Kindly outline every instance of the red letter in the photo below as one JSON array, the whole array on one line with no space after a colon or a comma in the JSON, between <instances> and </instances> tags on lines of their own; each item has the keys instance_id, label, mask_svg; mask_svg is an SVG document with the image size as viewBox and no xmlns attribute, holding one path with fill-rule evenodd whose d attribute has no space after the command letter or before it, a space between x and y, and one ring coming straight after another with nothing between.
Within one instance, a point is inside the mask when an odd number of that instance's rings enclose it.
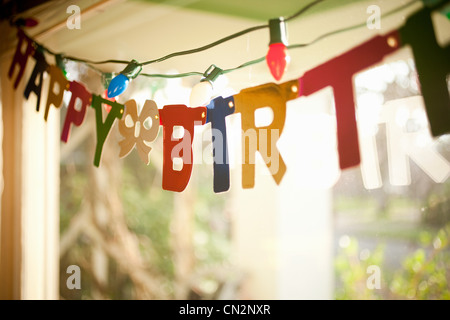
<instances>
[{"instance_id":1,"label":"red letter","mask_svg":"<svg viewBox=\"0 0 450 320\"><path fill-rule=\"evenodd\" d=\"M65 119L64 126L62 131L61 140L67 143L69 137L71 125L72 124L79 126L81 125L84 119L86 111L87 106L90 105L91 95L84 87L83 85L73 80L70 84L69 90L71 93L71 99L69 103L68 108ZM81 105L81 109L79 110L75 109L75 105L76 99L80 99Z\"/></svg>"},{"instance_id":2,"label":"red letter","mask_svg":"<svg viewBox=\"0 0 450 320\"><path fill-rule=\"evenodd\" d=\"M15 66L19 64L19 73L18 73L14 84L14 88L18 88L17 87L22 77L29 57L34 51L31 40L26 36L22 29L18 29L18 41L15 53L8 73L8 78L12 78ZM22 47L25 40L26 42L26 48L24 53L22 53Z\"/></svg>"},{"instance_id":3,"label":"red letter","mask_svg":"<svg viewBox=\"0 0 450 320\"><path fill-rule=\"evenodd\" d=\"M159 111L161 123L163 126L163 165L162 188L165 190L181 192L185 189L189 181L191 175L193 158L192 149L192 145L194 134L194 125L199 124L204 124L206 120L207 107L188 108L186 105L167 105ZM184 130L183 136L179 139L173 137L173 132L174 126L182 126ZM183 162L183 166L181 170L175 170L173 167L173 158L181 158Z\"/></svg>"},{"instance_id":4,"label":"red letter","mask_svg":"<svg viewBox=\"0 0 450 320\"><path fill-rule=\"evenodd\" d=\"M340 166L342 170L359 164L360 160L359 148L355 112L353 85L352 79L354 74L382 60L384 56L397 50L399 41L398 33L395 31L385 36L378 36L343 54L305 73L303 77L299 79L300 85L300 95L307 96L328 86L332 86L334 93L337 122L338 147Z\"/></svg>"}]
</instances>

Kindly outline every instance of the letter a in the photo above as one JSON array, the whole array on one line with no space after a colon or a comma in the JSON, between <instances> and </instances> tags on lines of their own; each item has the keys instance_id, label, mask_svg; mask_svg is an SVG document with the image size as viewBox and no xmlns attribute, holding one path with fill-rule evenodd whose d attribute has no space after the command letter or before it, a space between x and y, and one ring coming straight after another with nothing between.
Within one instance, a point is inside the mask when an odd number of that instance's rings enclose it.
<instances>
[{"instance_id":1,"label":"letter a","mask_svg":"<svg viewBox=\"0 0 450 320\"><path fill-rule=\"evenodd\" d=\"M367 267L367 271L366 269L367 274L371 274L368 278L366 282L366 285L369 290L380 289L381 287L381 271L379 267L375 265L372 265Z\"/></svg>"},{"instance_id":2,"label":"letter a","mask_svg":"<svg viewBox=\"0 0 450 320\"><path fill-rule=\"evenodd\" d=\"M66 22L67 28L72 30L73 29L81 29L81 22L80 7L76 5L71 5L67 8L66 13L72 13L72 15L68 17L67 21Z\"/></svg>"},{"instance_id":3,"label":"letter a","mask_svg":"<svg viewBox=\"0 0 450 320\"><path fill-rule=\"evenodd\" d=\"M69 265L67 269L66 273L72 275L67 278L66 285L69 290L77 289L81 289L81 274L80 267L76 265Z\"/></svg>"},{"instance_id":4,"label":"letter a","mask_svg":"<svg viewBox=\"0 0 450 320\"><path fill-rule=\"evenodd\" d=\"M368 17L366 25L367 25L367 28L371 30L376 29L378 30L381 29L381 10L379 6L377 5L370 5L367 9L367 13L372 15Z\"/></svg>"}]
</instances>

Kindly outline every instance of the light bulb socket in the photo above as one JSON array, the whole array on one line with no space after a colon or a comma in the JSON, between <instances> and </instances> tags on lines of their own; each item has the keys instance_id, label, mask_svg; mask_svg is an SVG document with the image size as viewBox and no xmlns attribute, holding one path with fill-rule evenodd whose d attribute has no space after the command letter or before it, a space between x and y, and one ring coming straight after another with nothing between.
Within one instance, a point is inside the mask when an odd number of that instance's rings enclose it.
<instances>
[{"instance_id":1,"label":"light bulb socket","mask_svg":"<svg viewBox=\"0 0 450 320\"><path fill-rule=\"evenodd\" d=\"M56 54L55 57L55 61L57 66L64 71L65 71L65 59L63 55L64 54Z\"/></svg>"},{"instance_id":2,"label":"light bulb socket","mask_svg":"<svg viewBox=\"0 0 450 320\"><path fill-rule=\"evenodd\" d=\"M119 73L122 74L126 76L127 78L132 79L136 78L140 73L142 70L142 64L135 60L133 60L125 67L126 68Z\"/></svg>"},{"instance_id":3,"label":"light bulb socket","mask_svg":"<svg viewBox=\"0 0 450 320\"><path fill-rule=\"evenodd\" d=\"M67 76L68 74L66 68L66 60L63 54L56 54L55 57L55 61L56 65L63 73L67 80Z\"/></svg>"},{"instance_id":4,"label":"light bulb socket","mask_svg":"<svg viewBox=\"0 0 450 320\"><path fill-rule=\"evenodd\" d=\"M11 25L14 25L18 27L33 27L37 25L38 23L38 21L36 19L32 18L19 18L11 22Z\"/></svg>"},{"instance_id":5,"label":"light bulb socket","mask_svg":"<svg viewBox=\"0 0 450 320\"><path fill-rule=\"evenodd\" d=\"M223 70L213 64L207 69L203 75L203 77L200 82L208 81L212 85L215 80L223 73Z\"/></svg>"},{"instance_id":6,"label":"light bulb socket","mask_svg":"<svg viewBox=\"0 0 450 320\"><path fill-rule=\"evenodd\" d=\"M441 7L440 13L445 16L450 20L450 4L445 5L442 9Z\"/></svg>"},{"instance_id":7,"label":"light bulb socket","mask_svg":"<svg viewBox=\"0 0 450 320\"><path fill-rule=\"evenodd\" d=\"M44 54L46 50L45 50L44 46L34 41L33 40L32 46L33 46L35 50L35 54L37 52L41 54Z\"/></svg>"},{"instance_id":8,"label":"light bulb socket","mask_svg":"<svg viewBox=\"0 0 450 320\"><path fill-rule=\"evenodd\" d=\"M287 31L286 24L283 17L279 17L281 18L271 19L269 20L269 24L270 40L269 45L276 43L281 43L287 46Z\"/></svg>"},{"instance_id":9,"label":"light bulb socket","mask_svg":"<svg viewBox=\"0 0 450 320\"><path fill-rule=\"evenodd\" d=\"M108 88L111 81L116 75L115 73L102 73L102 78L101 80L104 87L106 89Z\"/></svg>"}]
</instances>

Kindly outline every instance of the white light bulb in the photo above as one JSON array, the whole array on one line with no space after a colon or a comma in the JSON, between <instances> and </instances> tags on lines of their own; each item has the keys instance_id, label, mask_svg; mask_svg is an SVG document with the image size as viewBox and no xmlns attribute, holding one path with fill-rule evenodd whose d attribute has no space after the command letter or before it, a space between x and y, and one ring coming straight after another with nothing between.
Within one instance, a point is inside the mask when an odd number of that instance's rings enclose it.
<instances>
[{"instance_id":1,"label":"white light bulb","mask_svg":"<svg viewBox=\"0 0 450 320\"><path fill-rule=\"evenodd\" d=\"M212 84L208 81L201 81L193 87L191 92L190 99L190 107L204 106L208 104L209 103L213 93L213 89Z\"/></svg>"}]
</instances>

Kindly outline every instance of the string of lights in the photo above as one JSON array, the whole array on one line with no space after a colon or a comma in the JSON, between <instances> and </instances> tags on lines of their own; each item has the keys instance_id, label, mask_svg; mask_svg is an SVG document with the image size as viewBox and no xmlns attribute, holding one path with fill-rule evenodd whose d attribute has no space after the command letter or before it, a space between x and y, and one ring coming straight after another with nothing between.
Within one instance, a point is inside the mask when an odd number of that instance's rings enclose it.
<instances>
[{"instance_id":1,"label":"string of lights","mask_svg":"<svg viewBox=\"0 0 450 320\"><path fill-rule=\"evenodd\" d=\"M307 47L317 43L319 41L329 37L335 35L349 31L355 30L366 26L366 22L358 24L336 30L326 33L307 43L300 44L296 44L288 45L286 49L294 49ZM204 76L204 72L193 71L193 72L180 73L176 74L156 74L140 73L140 76L160 78L173 78L195 76ZM226 69L222 71L222 74L225 74L253 65L263 62L265 60L265 56L246 62L234 68ZM408 8L409 7L421 0L413 0L409 2L382 15L384 18L388 17Z\"/></svg>"},{"instance_id":2,"label":"string of lights","mask_svg":"<svg viewBox=\"0 0 450 320\"><path fill-rule=\"evenodd\" d=\"M251 32L270 27L266 24L249 28L238 32L211 43L198 48L172 53L159 58L147 61L141 63L142 66L154 63L163 61L177 56L191 54L203 51ZM125 60L111 59L99 61L95 61L72 56L61 53L57 53L53 51L34 40L33 40L36 46L40 47L49 54L55 56L60 55L63 59L86 64L92 67L91 65L108 64L129 64L130 60ZM292 20L303 14L308 10L318 4L326 0L317 0L302 8L296 13L284 19L285 22ZM394 10L383 15L386 16L404 9L407 7L421 0L414 0ZM312 44L313 43L308 44L298 44L289 46L289 49L293 48L302 47ZM192 73L184 73L179 75L182 77L193 75L204 74L199 72ZM314 43L321 39L333 34L326 34L315 40L312 42ZM366 24L361 24L347 28L349 29L349 30L363 26ZM144 76L153 76L157 77L168 76L166 75L150 75L140 74ZM334 33L339 33L344 31L348 31L346 27L345 29L338 30ZM170 75L167 77L171 78L175 76ZM255 59L259 62L260 59ZM93 69L102 72L98 69Z\"/></svg>"},{"instance_id":3,"label":"string of lights","mask_svg":"<svg viewBox=\"0 0 450 320\"><path fill-rule=\"evenodd\" d=\"M432 15L437 8L415 0L407 0L400 6L382 16L389 16L414 4L423 4L420 9L405 14L401 13L400 26L372 36L348 50L304 72L300 76L283 83L272 82L240 90L237 94L213 97L213 82L222 75L266 60L274 78L281 77L287 65L286 50L309 46L327 37L364 26L369 26L367 22L325 32L308 43L287 45L284 18L269 19L270 41L267 56L245 62L231 69L222 69L213 64L204 72L188 72L181 74L142 74L143 64L132 59L119 74L101 72L101 81L108 84L107 89L102 95L89 91L81 82L72 79L65 73L63 55L55 54L56 65L47 64L45 49L28 37L21 28L18 29L16 49L8 73L16 89L24 75L29 57L35 61L32 73L27 81L23 95L27 100L33 92L36 98L36 112L44 108L43 117L46 122L53 106L56 110L62 106L66 92L70 92L61 140L67 143L71 126L81 126L89 106L95 110L97 141L93 165L99 166L103 145L114 123L119 121L119 130L127 142L121 145L121 156L125 156L136 146L142 159L148 164L148 155L151 149L143 146L157 138L159 125L163 126L164 134L166 171L173 170L171 153L174 145L171 131L174 126L182 126L193 138L194 126L210 122L212 130L219 130L223 137L226 133L226 117L234 113L241 113L241 126L243 131L255 128L254 117L255 110L269 106L274 112L274 120L264 128L282 130L286 116L286 103L291 100L309 96L327 87L332 87L336 114L336 134L340 168L345 169L360 164L361 157L358 140L357 105L354 96L355 89L353 80L355 75L381 62L388 56L407 46L412 50L416 72L431 132L435 137L450 132L448 117L450 112L447 106L449 101L446 77L450 68L449 60L450 46L442 47L437 41ZM134 98L122 103L113 98L124 91L130 81L140 75L171 78L195 75L204 77L192 89L189 104L166 104L160 109L154 100L146 100L139 113ZM163 173L163 186L165 190L182 191L189 180L191 169L183 165L183 176L171 176ZM214 190L220 192L228 190L230 184L226 180L229 175L221 168L215 181ZM137 130L146 118L152 117L152 134L137 137ZM243 188L253 187L252 175L243 170ZM48 74L46 102L41 104L41 97L43 92L44 74ZM129 115L134 119L135 126L124 131L125 121ZM227 144L221 144L222 154L227 154ZM247 149L242 159L248 159L251 148ZM283 175L273 175L277 184ZM220 141L214 138L213 143Z\"/></svg>"},{"instance_id":4,"label":"string of lights","mask_svg":"<svg viewBox=\"0 0 450 320\"><path fill-rule=\"evenodd\" d=\"M326 33L307 43L295 44L287 45L286 32L285 23L297 18L315 6L326 0L316 0L303 7L295 13L285 18L270 19L268 24L260 25L248 28L225 37L206 45L193 49L171 53L156 59L150 60L143 62L112 59L96 61L76 57L55 52L29 37L35 47L42 51L54 56L58 66L64 70L65 62L70 61L84 64L101 75L104 82L105 87L108 87L108 97L111 98L121 94L127 87L129 82L138 76L142 76L152 78L177 78L193 76L203 76L202 81L207 81L212 85L213 82L219 75L228 73L253 65L260 63L266 60L270 70L275 79L280 80L289 60L286 50L308 47L324 39L337 34L357 29L366 26L366 20L362 23L343 28ZM197 53L211 48L254 31L261 30L269 27L270 33L270 37L269 50L267 55L244 63L236 67L227 69L221 69L212 64L205 72L194 71L174 74L152 74L142 72L143 67L152 64L164 61L179 56ZM128 64L119 74L110 73L106 73L94 65L101 65L102 64ZM382 15L383 19L384 18L399 12L422 0L412 0Z\"/></svg>"}]
</instances>

